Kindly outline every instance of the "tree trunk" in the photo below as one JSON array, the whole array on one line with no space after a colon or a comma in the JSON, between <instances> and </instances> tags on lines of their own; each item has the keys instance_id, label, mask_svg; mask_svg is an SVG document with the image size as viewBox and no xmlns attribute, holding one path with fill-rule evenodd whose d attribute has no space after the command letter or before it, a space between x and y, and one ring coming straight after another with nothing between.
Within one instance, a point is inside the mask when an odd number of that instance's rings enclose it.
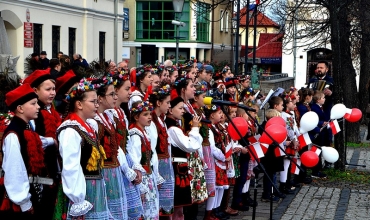
<instances>
[{"instance_id":1,"label":"tree trunk","mask_svg":"<svg viewBox=\"0 0 370 220\"><path fill-rule=\"evenodd\" d=\"M370 61L369 63L370 57L370 29L368 23L370 19L370 11L368 10L370 3L368 0L359 0L359 19L361 30L361 39L360 58L361 62L360 63L360 70L359 93L359 109L361 109L363 113L363 122L367 115L365 111L368 103L369 103L369 94L367 90L366 85L370 78Z\"/></svg>"},{"instance_id":2,"label":"tree trunk","mask_svg":"<svg viewBox=\"0 0 370 220\"><path fill-rule=\"evenodd\" d=\"M351 108L357 106L357 90L355 76L356 76L351 57L350 27L349 12L347 9L350 5L343 6L342 1L333 0L329 0L328 9L330 14L331 34L331 43L333 51L333 68L334 90L334 104L343 102L348 108ZM339 132L335 137L335 147L338 151L340 156L335 166L337 169L344 170L346 161L346 147L343 132ZM352 124L346 123L345 130L348 141L358 141L359 127L359 123L354 123ZM343 127L343 123L339 124Z\"/></svg>"}]
</instances>

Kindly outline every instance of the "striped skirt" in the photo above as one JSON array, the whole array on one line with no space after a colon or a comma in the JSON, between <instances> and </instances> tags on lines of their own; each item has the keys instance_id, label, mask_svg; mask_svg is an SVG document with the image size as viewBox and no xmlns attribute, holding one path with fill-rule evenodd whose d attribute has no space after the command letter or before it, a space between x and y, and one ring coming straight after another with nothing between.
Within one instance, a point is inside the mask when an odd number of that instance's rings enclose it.
<instances>
[{"instance_id":1,"label":"striped skirt","mask_svg":"<svg viewBox=\"0 0 370 220\"><path fill-rule=\"evenodd\" d=\"M159 159L158 167L159 173L165 180L165 182L160 186L162 187L158 190L159 194L159 206L160 214L161 216L172 215L174 210L174 187L175 181L174 172L172 164L171 158L168 158L164 159Z\"/></svg>"}]
</instances>

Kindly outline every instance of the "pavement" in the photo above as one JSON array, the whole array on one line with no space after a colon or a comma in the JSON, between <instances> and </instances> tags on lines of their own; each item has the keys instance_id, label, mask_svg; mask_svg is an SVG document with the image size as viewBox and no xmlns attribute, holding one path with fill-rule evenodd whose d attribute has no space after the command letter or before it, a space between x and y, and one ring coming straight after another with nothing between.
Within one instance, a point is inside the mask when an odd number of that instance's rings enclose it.
<instances>
[{"instance_id":1,"label":"pavement","mask_svg":"<svg viewBox=\"0 0 370 220\"><path fill-rule=\"evenodd\" d=\"M287 195L287 197L279 202L273 204L272 220L299 220L303 219L312 220L358 220L370 219L370 186L368 185L354 183L328 182L317 182L315 180L312 184L304 185L295 190L295 194ZM359 148L354 148L348 147L346 153L347 161L350 165L345 166L348 169L353 169L370 173L370 148L363 147ZM270 203L261 202L262 186L256 188L258 205L256 209L256 214L254 219L259 220L266 220L270 219ZM246 212L239 212L239 216L230 217L231 220L252 219L252 208ZM361 126L360 133L361 142L366 142L370 144L370 142L365 140L367 133L367 127ZM205 207L203 204L199 206L199 212L198 219L203 219ZM251 187L251 195L253 196L254 187ZM262 184L262 179L257 182ZM360 166L352 166L354 165L362 165Z\"/></svg>"}]
</instances>

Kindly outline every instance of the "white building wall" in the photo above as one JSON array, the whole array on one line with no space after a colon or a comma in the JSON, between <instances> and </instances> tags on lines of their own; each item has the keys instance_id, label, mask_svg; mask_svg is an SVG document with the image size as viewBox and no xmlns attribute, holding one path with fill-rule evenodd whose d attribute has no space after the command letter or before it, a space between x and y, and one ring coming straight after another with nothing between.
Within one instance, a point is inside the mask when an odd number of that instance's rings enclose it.
<instances>
[{"instance_id":1,"label":"white building wall","mask_svg":"<svg viewBox=\"0 0 370 220\"><path fill-rule=\"evenodd\" d=\"M10 30L8 34L13 56L20 56L17 66L17 71L21 76L24 71L24 67L23 63L26 57L33 52L33 48L24 48L23 43L23 22L27 22L26 17L26 10L30 10L30 22L33 23L43 24L42 32L42 50L46 51L49 59L52 58L52 25L60 26L60 50L68 55L69 41L69 27L76 28L76 52L81 54L89 62L99 58L99 31L105 32L105 59L110 60L121 61L122 29L122 16L123 0L118 0L118 15L117 34L116 43L114 39L114 20L115 16L114 11L115 0L100 0L96 1L90 0L71 0L57 1L45 0L41 1L25 0L0 0L0 11L5 21L7 21L7 14L13 14L22 24L22 25L15 30ZM115 57L114 51L115 45L117 49L117 57Z\"/></svg>"}]
</instances>

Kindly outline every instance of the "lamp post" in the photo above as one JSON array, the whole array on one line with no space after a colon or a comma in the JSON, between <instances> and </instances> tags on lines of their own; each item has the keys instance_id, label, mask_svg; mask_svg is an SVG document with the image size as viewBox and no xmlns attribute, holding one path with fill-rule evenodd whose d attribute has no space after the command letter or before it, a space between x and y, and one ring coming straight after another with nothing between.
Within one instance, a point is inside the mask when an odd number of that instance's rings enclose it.
<instances>
[{"instance_id":1,"label":"lamp post","mask_svg":"<svg viewBox=\"0 0 370 220\"><path fill-rule=\"evenodd\" d=\"M185 23L177 21L180 20L181 14L183 10L184 2L186 0L172 0L173 4L173 8L175 13L175 20L172 21L172 24L176 25L176 50L175 61L176 65L178 63L179 49L179 37L180 39L179 32L179 26L185 26Z\"/></svg>"}]
</instances>

